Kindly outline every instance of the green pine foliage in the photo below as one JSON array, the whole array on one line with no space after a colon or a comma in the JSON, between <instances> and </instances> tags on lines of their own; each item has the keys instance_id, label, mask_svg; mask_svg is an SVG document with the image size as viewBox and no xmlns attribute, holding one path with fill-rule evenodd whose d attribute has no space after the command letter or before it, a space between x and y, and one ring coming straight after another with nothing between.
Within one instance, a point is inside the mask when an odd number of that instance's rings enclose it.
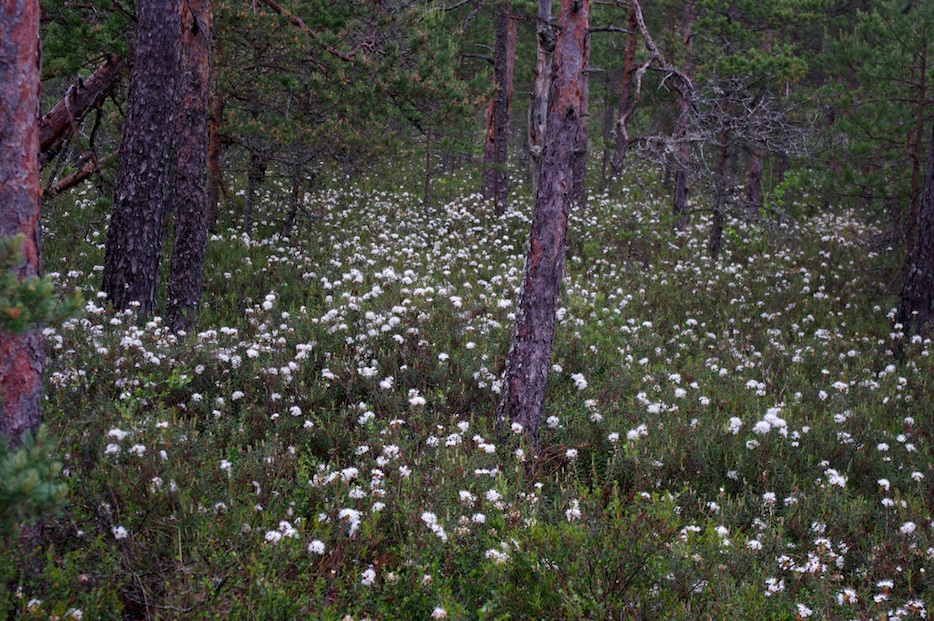
<instances>
[{"instance_id":1,"label":"green pine foliage","mask_svg":"<svg viewBox=\"0 0 934 621\"><path fill-rule=\"evenodd\" d=\"M929 127L931 90L934 85L934 15L920 6L902 12L900 2L881 2L860 13L845 27L838 21L832 24L837 30L821 60L831 79L827 81L821 101L825 106L824 118L834 133L830 138L826 161L832 174L827 177L828 188L847 200L860 200L872 207L877 215L897 222L906 216L911 194L919 191L927 154L926 146L930 132L919 125ZM921 174L913 177L913 168Z\"/></svg>"},{"instance_id":2,"label":"green pine foliage","mask_svg":"<svg viewBox=\"0 0 934 621\"><path fill-rule=\"evenodd\" d=\"M17 274L22 258L21 250L24 237L20 234L14 237L0 239L0 330L10 333L17 334L37 326L62 321L75 315L81 307L80 293L60 301L54 298L52 279L35 277L21 280Z\"/></svg>"},{"instance_id":3,"label":"green pine foliage","mask_svg":"<svg viewBox=\"0 0 934 621\"><path fill-rule=\"evenodd\" d=\"M10 538L20 525L30 523L40 516L51 517L64 506L68 487L61 479L62 464L53 457L55 447L49 436L47 427L43 426L34 434L27 434L22 440L22 446L13 451L0 444L0 537Z\"/></svg>"}]
</instances>

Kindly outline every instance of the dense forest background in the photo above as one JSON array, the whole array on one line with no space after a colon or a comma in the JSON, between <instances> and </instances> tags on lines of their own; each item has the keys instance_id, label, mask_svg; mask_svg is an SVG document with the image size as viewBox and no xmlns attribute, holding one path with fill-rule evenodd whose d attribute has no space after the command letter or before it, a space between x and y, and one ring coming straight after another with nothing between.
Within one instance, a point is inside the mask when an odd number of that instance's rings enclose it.
<instances>
[{"instance_id":1,"label":"dense forest background","mask_svg":"<svg viewBox=\"0 0 934 621\"><path fill-rule=\"evenodd\" d=\"M934 589L934 461L929 320L934 310L934 67L934 5L926 1L508 0L251 0L24 1L7 3L0 43L0 235L0 387L2 394L0 473L0 612L9 618L613 618L926 618Z\"/></svg>"}]
</instances>

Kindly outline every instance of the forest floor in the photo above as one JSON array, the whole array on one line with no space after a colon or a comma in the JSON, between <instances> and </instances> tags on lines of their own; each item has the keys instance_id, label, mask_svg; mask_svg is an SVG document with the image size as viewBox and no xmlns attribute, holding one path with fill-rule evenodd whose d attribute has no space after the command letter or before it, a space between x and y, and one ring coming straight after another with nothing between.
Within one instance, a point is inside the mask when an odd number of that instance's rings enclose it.
<instances>
[{"instance_id":1,"label":"forest floor","mask_svg":"<svg viewBox=\"0 0 934 621\"><path fill-rule=\"evenodd\" d=\"M171 335L156 317L141 323L98 298L107 207L88 190L48 207L43 263L64 291L82 289L88 304L83 315L46 331L49 364L44 417L57 442L71 494L64 512L47 520L48 547L41 573L26 577L13 550L0 547L5 585L19 579L23 589L0 598L0 613L28 618L223 619L891 619L926 618L934 598L934 372L928 339L908 338L892 325L900 259L860 215L839 207L789 223L733 224L716 261L706 256L707 213L695 214L685 232L674 232L667 202L642 189L595 196L572 219L540 453L535 456L520 432L497 439L493 418L520 285L531 204L520 198L501 220L479 197L466 194L425 213L415 195L354 186L307 195L298 230L286 238L279 231L287 190L271 190L254 233L224 227L210 240L204 310L197 335Z\"/></svg>"}]
</instances>

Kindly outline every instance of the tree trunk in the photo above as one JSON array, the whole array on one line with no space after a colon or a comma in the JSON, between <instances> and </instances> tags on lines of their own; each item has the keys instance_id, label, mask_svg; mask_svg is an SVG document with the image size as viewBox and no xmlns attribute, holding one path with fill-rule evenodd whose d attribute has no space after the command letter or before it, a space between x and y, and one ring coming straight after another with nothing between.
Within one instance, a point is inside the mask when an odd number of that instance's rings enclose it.
<instances>
[{"instance_id":1,"label":"tree trunk","mask_svg":"<svg viewBox=\"0 0 934 621\"><path fill-rule=\"evenodd\" d=\"M589 33L589 0L562 0L557 40L554 54L545 151L535 205L523 280L523 288L504 374L503 397L497 412L497 422L501 426L508 420L521 424L533 443L537 444L539 425L543 415L545 393L555 328L555 311L565 263L565 244L573 181L575 147L582 124L583 84Z\"/></svg>"},{"instance_id":2,"label":"tree trunk","mask_svg":"<svg viewBox=\"0 0 934 621\"><path fill-rule=\"evenodd\" d=\"M36 276L40 273L39 175L38 155L39 139L38 113L39 109L39 0L5 1L0 26L0 236L7 237L23 234L23 259L17 270L20 280ZM16 335L0 331L0 440L18 447L22 433L34 430L41 420L40 407L45 356L40 329L33 329Z\"/></svg>"},{"instance_id":3,"label":"tree trunk","mask_svg":"<svg viewBox=\"0 0 934 621\"><path fill-rule=\"evenodd\" d=\"M585 48L583 52L585 67L581 81L581 100L579 129L576 135L574 145L572 199L572 206L583 208L586 201L586 173L588 149L589 94L589 61L590 55L589 36L585 40Z\"/></svg>"},{"instance_id":4,"label":"tree trunk","mask_svg":"<svg viewBox=\"0 0 934 621\"><path fill-rule=\"evenodd\" d=\"M52 161L70 136L74 133L87 111L97 106L119 81L124 63L111 54L88 78L69 88L65 95L40 121L40 132L39 161L42 168Z\"/></svg>"},{"instance_id":5,"label":"tree trunk","mask_svg":"<svg viewBox=\"0 0 934 621\"><path fill-rule=\"evenodd\" d=\"M902 324L905 332L909 334L919 333L934 316L934 127L932 127L932 134L917 222L917 241L909 258L895 321Z\"/></svg>"},{"instance_id":6,"label":"tree trunk","mask_svg":"<svg viewBox=\"0 0 934 621\"><path fill-rule=\"evenodd\" d=\"M552 57L555 45L555 35L551 23L552 0L538 0L537 27L537 48L533 90L529 106L528 121L528 145L532 182L532 195L536 196L539 183L541 165L546 133L548 109L548 95L551 87L552 71Z\"/></svg>"},{"instance_id":7,"label":"tree trunk","mask_svg":"<svg viewBox=\"0 0 934 621\"><path fill-rule=\"evenodd\" d=\"M102 288L118 311L127 308L131 302L139 302L139 315L144 317L155 310L158 272L164 238L164 221L168 205L167 191L170 178L177 82L180 29L179 0L141 0L138 4L136 44L123 140L120 149L116 177L116 195L107 238Z\"/></svg>"},{"instance_id":8,"label":"tree trunk","mask_svg":"<svg viewBox=\"0 0 934 621\"><path fill-rule=\"evenodd\" d=\"M676 151L674 168L675 176L675 185L673 205L673 213L677 220L677 229L682 230L686 227L688 219L688 202L690 190L690 144L687 139L688 128L690 121L690 104L687 92L682 92L678 101L678 113L675 134L676 140L680 142ZM691 75L691 59L693 34L692 29L694 18L694 0L686 0L684 7L684 11L682 19L682 38L684 58L681 71L687 76Z\"/></svg>"},{"instance_id":9,"label":"tree trunk","mask_svg":"<svg viewBox=\"0 0 934 621\"><path fill-rule=\"evenodd\" d=\"M502 215L508 207L508 141L509 137L514 75L516 43L516 22L504 7L496 12L494 56L494 94L487 113L488 129L485 150L482 196L494 199L496 213Z\"/></svg>"},{"instance_id":10,"label":"tree trunk","mask_svg":"<svg viewBox=\"0 0 934 621\"><path fill-rule=\"evenodd\" d=\"M290 207L283 225L283 236L290 237L294 226L302 200L302 186L301 182L302 168L299 164L295 164L292 170L290 201Z\"/></svg>"},{"instance_id":11,"label":"tree trunk","mask_svg":"<svg viewBox=\"0 0 934 621\"><path fill-rule=\"evenodd\" d=\"M778 159L775 170L775 185L779 185L784 182L786 174L789 168L790 164L788 152L783 150L778 153Z\"/></svg>"},{"instance_id":12,"label":"tree trunk","mask_svg":"<svg viewBox=\"0 0 934 621\"><path fill-rule=\"evenodd\" d=\"M927 63L927 44L924 43L919 59L918 78L915 93L916 119L913 127L909 129L909 143L908 156L911 169L910 200L910 209L908 217L908 227L906 231L906 261L904 271L908 270L908 264L918 240L918 222L921 205L921 196L922 190L920 174L920 168L924 128L927 109L927 88L926 79L928 70Z\"/></svg>"},{"instance_id":13,"label":"tree trunk","mask_svg":"<svg viewBox=\"0 0 934 621\"><path fill-rule=\"evenodd\" d=\"M219 205L220 191L223 185L223 180L220 162L221 138L220 129L223 123L224 109L224 94L220 86L217 68L219 66L220 44L215 44L214 49L215 66L212 72L213 90L210 109L208 151L207 155L208 163L207 205L208 213L208 228L210 233L216 232Z\"/></svg>"},{"instance_id":14,"label":"tree trunk","mask_svg":"<svg viewBox=\"0 0 934 621\"><path fill-rule=\"evenodd\" d=\"M763 161L763 148L760 146L756 146L751 154L748 171L745 201L747 219L754 221L757 217L762 204L762 183Z\"/></svg>"},{"instance_id":15,"label":"tree trunk","mask_svg":"<svg viewBox=\"0 0 934 621\"><path fill-rule=\"evenodd\" d=\"M729 133L723 129L718 136L718 145L715 175L715 200L713 214L713 220L708 241L708 252L712 258L716 258L720 251L725 222L725 213L727 194L729 190L729 170L728 163Z\"/></svg>"},{"instance_id":16,"label":"tree trunk","mask_svg":"<svg viewBox=\"0 0 934 621\"><path fill-rule=\"evenodd\" d=\"M601 188L605 189L607 185L608 179L607 173L610 168L612 159L614 155L612 145L614 135L616 112L618 104L610 95L610 84L613 83L615 76L613 72L608 70L604 74L604 98L603 103L604 117L602 127L602 137L601 178Z\"/></svg>"},{"instance_id":17,"label":"tree trunk","mask_svg":"<svg viewBox=\"0 0 934 621\"><path fill-rule=\"evenodd\" d=\"M249 165L247 175L247 192L243 215L243 230L248 233L252 232L254 221L254 209L258 187L265 179L268 163L268 159L264 153L258 150L252 150L249 155Z\"/></svg>"},{"instance_id":18,"label":"tree trunk","mask_svg":"<svg viewBox=\"0 0 934 621\"><path fill-rule=\"evenodd\" d=\"M210 83L211 49L211 0L186 0L182 7L181 18L181 40L179 60L178 107L179 115L176 120L176 164L174 189L175 233L166 292L166 321L171 330L189 330L196 325L201 296L208 227L208 199L206 191L207 157L209 138L208 106Z\"/></svg>"},{"instance_id":19,"label":"tree trunk","mask_svg":"<svg viewBox=\"0 0 934 621\"><path fill-rule=\"evenodd\" d=\"M634 111L635 103L632 91L634 77L637 69L635 57L638 40L638 25L636 15L636 8L634 4L630 4L627 21L628 38L624 54L624 66L622 75L619 108L620 113L616 126L614 153L611 164L613 177L618 176L621 172L629 140L628 127L628 121Z\"/></svg>"}]
</instances>

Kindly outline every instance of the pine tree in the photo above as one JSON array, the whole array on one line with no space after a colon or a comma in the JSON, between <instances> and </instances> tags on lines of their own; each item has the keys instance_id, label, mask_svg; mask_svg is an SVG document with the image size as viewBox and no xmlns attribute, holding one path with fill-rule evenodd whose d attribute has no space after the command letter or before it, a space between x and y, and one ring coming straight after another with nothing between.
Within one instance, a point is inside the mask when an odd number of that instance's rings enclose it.
<instances>
[{"instance_id":1,"label":"pine tree","mask_svg":"<svg viewBox=\"0 0 934 621\"><path fill-rule=\"evenodd\" d=\"M140 0L138 6L136 43L123 140L120 148L116 181L116 194L106 244L102 290L107 294L116 309L122 310L137 302L140 316L150 315L155 309L158 272L164 241L164 222L168 207L172 149L173 145L180 34L180 0Z\"/></svg>"}]
</instances>

